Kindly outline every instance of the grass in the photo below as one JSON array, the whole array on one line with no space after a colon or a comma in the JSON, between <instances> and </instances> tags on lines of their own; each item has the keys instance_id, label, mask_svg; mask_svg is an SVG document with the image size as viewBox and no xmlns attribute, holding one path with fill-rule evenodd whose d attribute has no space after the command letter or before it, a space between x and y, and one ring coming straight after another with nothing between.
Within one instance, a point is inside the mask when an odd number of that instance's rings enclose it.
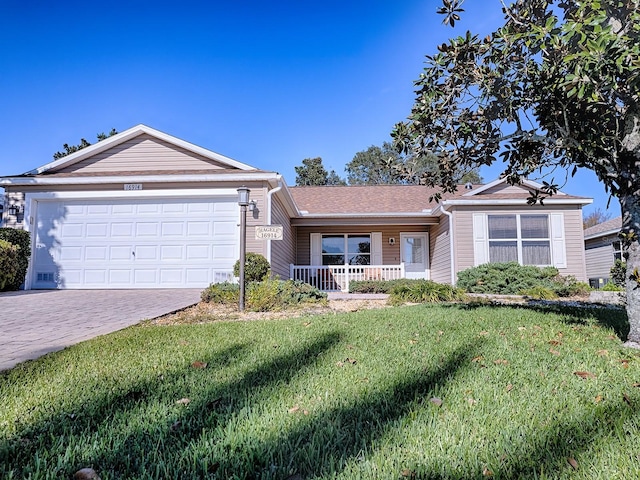
<instances>
[{"instance_id":1,"label":"grass","mask_svg":"<svg viewBox=\"0 0 640 480\"><path fill-rule=\"evenodd\" d=\"M623 349L617 334L624 334L623 311L536 309L488 306L417 306L273 321L223 322L206 325L133 327L24 364L0 376L0 478L19 479L69 478L82 467L93 467L104 480L117 478L404 479L632 479L640 475L640 352Z\"/></svg>"}]
</instances>

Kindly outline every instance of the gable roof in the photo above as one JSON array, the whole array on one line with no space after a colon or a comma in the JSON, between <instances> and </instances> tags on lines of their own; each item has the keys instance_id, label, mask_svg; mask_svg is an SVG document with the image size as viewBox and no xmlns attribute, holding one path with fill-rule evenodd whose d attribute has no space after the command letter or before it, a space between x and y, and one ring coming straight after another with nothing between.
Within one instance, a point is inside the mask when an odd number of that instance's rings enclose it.
<instances>
[{"instance_id":1,"label":"gable roof","mask_svg":"<svg viewBox=\"0 0 640 480\"><path fill-rule=\"evenodd\" d=\"M245 170L257 170L253 167L230 158L203 148L145 125L140 124L129 129L107 138L71 154L61 158L25 173L25 175L37 175L62 169L82 161L145 134L154 138L190 152L234 169Z\"/></svg>"},{"instance_id":2,"label":"gable roof","mask_svg":"<svg viewBox=\"0 0 640 480\"><path fill-rule=\"evenodd\" d=\"M620 216L588 228L584 230L584 236L585 240L589 239L594 238L616 234L621 230L622 226L622 217Z\"/></svg>"},{"instance_id":3,"label":"gable roof","mask_svg":"<svg viewBox=\"0 0 640 480\"><path fill-rule=\"evenodd\" d=\"M506 185L504 178L485 185L459 185L455 193L443 193L439 205L436 201L429 202L429 198L441 190L420 185L362 185L340 186L307 186L291 187L290 191L303 217L352 215L371 216L437 215L438 208L445 208L450 205L526 205L526 201L530 194L528 188L533 188L534 182L530 182L524 187ZM560 193L544 200L545 204L578 204L582 205L591 203L592 199ZM496 188L503 184L507 189Z\"/></svg>"}]
</instances>

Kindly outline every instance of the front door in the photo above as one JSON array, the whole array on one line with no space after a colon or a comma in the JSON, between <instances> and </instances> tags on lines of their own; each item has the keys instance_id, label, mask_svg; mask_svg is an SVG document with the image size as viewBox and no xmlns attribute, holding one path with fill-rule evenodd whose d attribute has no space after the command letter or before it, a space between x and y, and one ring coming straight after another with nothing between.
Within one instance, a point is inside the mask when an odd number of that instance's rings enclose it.
<instances>
[{"instance_id":1,"label":"front door","mask_svg":"<svg viewBox=\"0 0 640 480\"><path fill-rule=\"evenodd\" d=\"M427 279L428 263L427 249L428 241L428 233L400 233L401 249L401 259L405 266L405 277L413 279Z\"/></svg>"}]
</instances>

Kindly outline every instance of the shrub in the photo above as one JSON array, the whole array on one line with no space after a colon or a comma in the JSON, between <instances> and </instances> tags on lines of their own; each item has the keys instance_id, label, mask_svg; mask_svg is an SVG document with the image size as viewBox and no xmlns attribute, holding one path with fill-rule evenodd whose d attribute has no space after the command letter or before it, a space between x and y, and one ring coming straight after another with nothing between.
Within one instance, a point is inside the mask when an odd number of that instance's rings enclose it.
<instances>
[{"instance_id":1,"label":"shrub","mask_svg":"<svg viewBox=\"0 0 640 480\"><path fill-rule=\"evenodd\" d=\"M246 301L247 309L254 311L265 311L276 310L290 306L294 306L309 303L326 303L327 294L310 285L300 281L289 280L285 281L277 279L266 279L261 282L253 282L248 285Z\"/></svg>"},{"instance_id":2,"label":"shrub","mask_svg":"<svg viewBox=\"0 0 640 480\"><path fill-rule=\"evenodd\" d=\"M215 283L206 288L201 294L201 300L205 302L212 303L228 304L237 303L239 300L239 286L240 285L228 282L221 283Z\"/></svg>"},{"instance_id":3,"label":"shrub","mask_svg":"<svg viewBox=\"0 0 640 480\"><path fill-rule=\"evenodd\" d=\"M310 303L326 303L327 294L308 284L292 280L284 281L277 279L266 279L260 282L249 282L246 289L245 306L247 310L256 311L267 311L280 309L289 306ZM239 284L225 283L212 284L201 293L201 301L228 305L239 303Z\"/></svg>"},{"instance_id":4,"label":"shrub","mask_svg":"<svg viewBox=\"0 0 640 480\"><path fill-rule=\"evenodd\" d=\"M413 283L424 281L423 280L405 279L398 279L394 280L377 280L353 281L349 283L349 293L380 293L389 294L394 287L401 285L410 285Z\"/></svg>"},{"instance_id":5,"label":"shrub","mask_svg":"<svg viewBox=\"0 0 640 480\"><path fill-rule=\"evenodd\" d=\"M421 303L448 302L463 300L465 296L464 290L447 284L441 284L428 280L418 280L405 284L399 284L391 289L389 301L393 304L397 304L406 302Z\"/></svg>"},{"instance_id":6,"label":"shrub","mask_svg":"<svg viewBox=\"0 0 640 480\"><path fill-rule=\"evenodd\" d=\"M555 267L522 266L515 262L491 263L468 269L458 273L458 286L471 293L479 293L512 295L530 291L535 288L542 287L550 290L557 296L563 297L572 296L585 296L591 290L587 283L580 282L573 276L561 276Z\"/></svg>"},{"instance_id":7,"label":"shrub","mask_svg":"<svg viewBox=\"0 0 640 480\"><path fill-rule=\"evenodd\" d=\"M621 260L617 259L614 263L610 270L610 282L620 287L624 287L626 283L626 263Z\"/></svg>"},{"instance_id":8,"label":"shrub","mask_svg":"<svg viewBox=\"0 0 640 480\"><path fill-rule=\"evenodd\" d=\"M258 282L264 280L269 275L270 265L266 258L259 254L248 252L245 259L245 280L248 282ZM240 262L239 260L234 264L233 271L234 275L238 277L240 273Z\"/></svg>"},{"instance_id":9,"label":"shrub","mask_svg":"<svg viewBox=\"0 0 640 480\"><path fill-rule=\"evenodd\" d=\"M512 294L518 294L522 291L527 290L539 285L551 286L551 279L558 275L558 269L551 267L520 266L517 262L508 262L504 263L490 263L471 268L458 273L458 286L471 293Z\"/></svg>"},{"instance_id":10,"label":"shrub","mask_svg":"<svg viewBox=\"0 0 640 480\"><path fill-rule=\"evenodd\" d=\"M25 279L31 254L30 235L28 231L11 228L0 228L0 240L4 240L18 247L18 267L13 280L5 285L5 290L18 290L23 283Z\"/></svg>"},{"instance_id":11,"label":"shrub","mask_svg":"<svg viewBox=\"0 0 640 480\"><path fill-rule=\"evenodd\" d=\"M620 292L624 291L624 287L621 286L616 284L615 283L610 281L611 282L606 283L601 290L602 291L607 291Z\"/></svg>"},{"instance_id":12,"label":"shrub","mask_svg":"<svg viewBox=\"0 0 640 480\"><path fill-rule=\"evenodd\" d=\"M535 299L544 300L552 300L558 298L558 296L555 291L550 288L543 286L539 285L526 290L521 291L520 294L528 296Z\"/></svg>"},{"instance_id":13,"label":"shrub","mask_svg":"<svg viewBox=\"0 0 640 480\"><path fill-rule=\"evenodd\" d=\"M19 270L19 247L4 240L0 240L0 290L3 290L13 284Z\"/></svg>"}]
</instances>

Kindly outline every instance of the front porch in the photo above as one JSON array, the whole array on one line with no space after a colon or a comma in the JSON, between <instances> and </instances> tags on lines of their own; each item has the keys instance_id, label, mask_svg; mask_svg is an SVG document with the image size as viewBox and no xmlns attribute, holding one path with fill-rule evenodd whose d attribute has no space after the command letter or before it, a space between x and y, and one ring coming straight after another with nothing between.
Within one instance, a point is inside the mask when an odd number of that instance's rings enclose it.
<instances>
[{"instance_id":1,"label":"front porch","mask_svg":"<svg viewBox=\"0 0 640 480\"><path fill-rule=\"evenodd\" d=\"M397 265L346 265L314 266L290 265L290 279L297 280L307 283L323 291L330 292L349 292L349 283L355 281L380 280L393 280L406 278L405 263Z\"/></svg>"}]
</instances>

